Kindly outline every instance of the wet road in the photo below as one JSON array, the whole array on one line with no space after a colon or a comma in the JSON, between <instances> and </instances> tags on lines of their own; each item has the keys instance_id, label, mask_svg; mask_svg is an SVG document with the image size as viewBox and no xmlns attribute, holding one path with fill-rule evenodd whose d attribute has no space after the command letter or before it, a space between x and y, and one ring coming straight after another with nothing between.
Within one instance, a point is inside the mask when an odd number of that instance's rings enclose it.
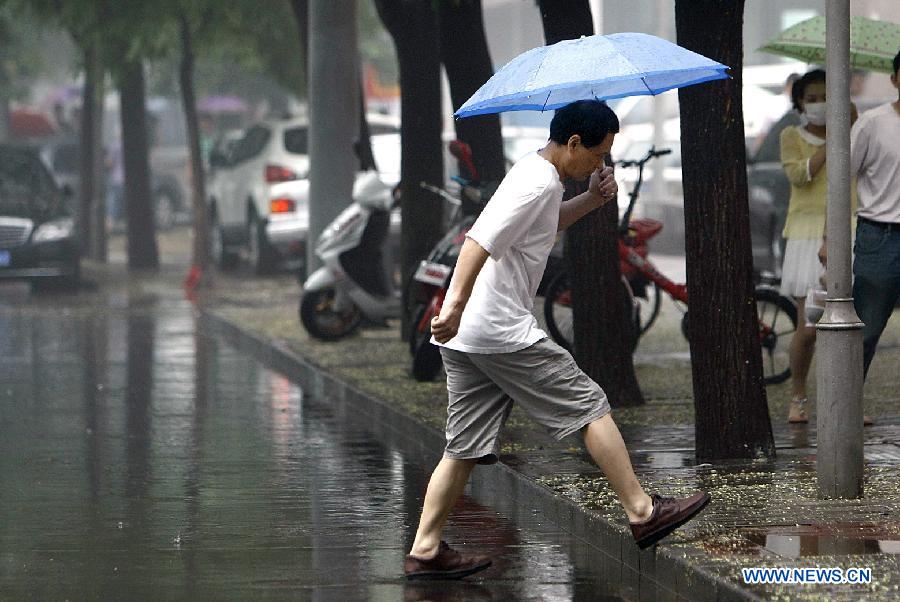
<instances>
[{"instance_id":1,"label":"wet road","mask_svg":"<svg viewBox=\"0 0 900 602\"><path fill-rule=\"evenodd\" d=\"M449 583L410 585L400 578L403 555L411 542L428 474L399 451L375 441L358 420L306 395L294 384L197 327L191 306L173 297L83 294L64 299L33 298L20 288L0 288L0 599L25 599L560 600L617 600L585 544L538 522L517 524L466 497L447 531L448 541L495 555L495 566L478 578Z\"/></svg>"}]
</instances>

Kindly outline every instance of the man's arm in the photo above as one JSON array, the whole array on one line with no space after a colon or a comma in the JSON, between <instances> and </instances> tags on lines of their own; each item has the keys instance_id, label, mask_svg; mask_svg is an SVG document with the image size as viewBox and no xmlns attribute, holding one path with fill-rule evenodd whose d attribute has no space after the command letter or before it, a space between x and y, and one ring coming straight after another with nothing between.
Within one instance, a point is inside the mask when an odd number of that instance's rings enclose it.
<instances>
[{"instance_id":1,"label":"man's arm","mask_svg":"<svg viewBox=\"0 0 900 602\"><path fill-rule=\"evenodd\" d=\"M601 170L597 170L592 174L588 191L562 203L560 209L558 231L564 230L576 222L588 213L600 207L616 197L618 187L615 181L613 168L607 166Z\"/></svg>"},{"instance_id":2,"label":"man's arm","mask_svg":"<svg viewBox=\"0 0 900 602\"><path fill-rule=\"evenodd\" d=\"M471 238L466 238L459 254L449 291L441 308L439 316L432 319L431 328L433 334L438 342L445 343L457 335L462 314L472 292L476 278L489 256L488 252Z\"/></svg>"}]
</instances>

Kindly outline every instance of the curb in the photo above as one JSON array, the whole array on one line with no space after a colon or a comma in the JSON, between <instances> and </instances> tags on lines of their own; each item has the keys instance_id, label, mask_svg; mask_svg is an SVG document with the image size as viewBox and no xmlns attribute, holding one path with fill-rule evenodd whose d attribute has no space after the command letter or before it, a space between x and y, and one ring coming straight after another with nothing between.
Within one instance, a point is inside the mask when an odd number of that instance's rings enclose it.
<instances>
[{"instance_id":1,"label":"curb","mask_svg":"<svg viewBox=\"0 0 900 602\"><path fill-rule=\"evenodd\" d=\"M607 592L631 600L716 600L725 601L748 600L757 601L763 598L691 562L691 557L702 558L706 555L700 550L684 550L685 554L677 554L656 546L641 551L633 542L630 533L571 501L564 498L501 462L481 467L471 473L469 496L515 520L524 515L543 514L545 518L595 553L599 566L614 591ZM323 370L287 347L275 344L201 307L198 324L220 335L236 347L252 354L263 363L293 380L309 395L332 400L339 414L344 412L367 417L370 431L383 442L396 446L425 469L431 469L441 458L445 442L443 433L395 409L383 400L365 393Z\"/></svg>"}]
</instances>

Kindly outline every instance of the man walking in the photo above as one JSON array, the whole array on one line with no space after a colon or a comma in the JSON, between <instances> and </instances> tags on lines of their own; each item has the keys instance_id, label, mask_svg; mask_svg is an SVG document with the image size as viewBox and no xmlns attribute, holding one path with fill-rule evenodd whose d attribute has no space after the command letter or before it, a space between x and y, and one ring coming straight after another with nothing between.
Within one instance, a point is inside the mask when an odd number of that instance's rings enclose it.
<instances>
[{"instance_id":1,"label":"man walking","mask_svg":"<svg viewBox=\"0 0 900 602\"><path fill-rule=\"evenodd\" d=\"M637 546L649 547L700 512L710 500L703 492L681 499L647 496L634 474L624 442L610 414L610 406L602 389L578 368L570 354L545 336L531 313L533 299L558 232L617 196L617 187L611 167L602 168L620 124L610 107L599 101L578 101L558 110L551 123L549 143L542 149L525 156L512 168L467 235L440 315L432 320L433 343L440 345L447 377L449 403L444 456L430 479L415 540L404 567L407 578L459 578L490 567L490 557L459 554L440 539L443 528L475 465L497 462L501 429L515 402L559 439L579 431L592 458L605 473L629 519ZM590 177L589 191L562 203L563 179L583 180Z\"/></svg>"},{"instance_id":2,"label":"man walking","mask_svg":"<svg viewBox=\"0 0 900 602\"><path fill-rule=\"evenodd\" d=\"M900 99L862 114L853 127L851 134L851 175L857 177L858 202L856 239L854 250L854 274L853 293L855 308L863 324L863 341L864 375L868 373L880 337L900 296L900 141ZM893 59L893 72L889 81L900 91L900 51Z\"/></svg>"}]
</instances>

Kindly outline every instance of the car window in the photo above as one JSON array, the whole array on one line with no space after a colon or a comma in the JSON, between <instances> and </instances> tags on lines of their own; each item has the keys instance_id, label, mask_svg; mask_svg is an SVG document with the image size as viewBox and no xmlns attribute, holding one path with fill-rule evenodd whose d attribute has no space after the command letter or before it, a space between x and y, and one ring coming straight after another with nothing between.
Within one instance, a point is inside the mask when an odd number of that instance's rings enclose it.
<instances>
[{"instance_id":1,"label":"car window","mask_svg":"<svg viewBox=\"0 0 900 602\"><path fill-rule=\"evenodd\" d=\"M63 144L55 149L52 161L52 168L55 173L70 174L77 173L79 169L78 160L78 145L74 144Z\"/></svg>"},{"instance_id":2,"label":"car window","mask_svg":"<svg viewBox=\"0 0 900 602\"><path fill-rule=\"evenodd\" d=\"M399 178L401 157L401 142L400 135L396 133L389 133L385 134L372 135L370 139L371 141L373 155L379 172L383 174L392 174L395 178Z\"/></svg>"},{"instance_id":3,"label":"car window","mask_svg":"<svg viewBox=\"0 0 900 602\"><path fill-rule=\"evenodd\" d=\"M255 157L264 149L269 140L271 133L269 129L263 126L256 126L249 129L243 138L237 143L234 154L232 158L233 163L239 163Z\"/></svg>"},{"instance_id":4,"label":"car window","mask_svg":"<svg viewBox=\"0 0 900 602\"><path fill-rule=\"evenodd\" d=\"M21 151L0 151L0 214L15 217L31 217L36 214L44 216L61 214L65 213L61 194L57 188L52 177L37 155Z\"/></svg>"},{"instance_id":5,"label":"car window","mask_svg":"<svg viewBox=\"0 0 900 602\"><path fill-rule=\"evenodd\" d=\"M283 138L284 149L288 152L294 154L308 154L308 127L294 127L284 131Z\"/></svg>"},{"instance_id":6,"label":"car window","mask_svg":"<svg viewBox=\"0 0 900 602\"><path fill-rule=\"evenodd\" d=\"M386 134L392 134L399 133L399 128L395 126L388 125L382 124L373 124L369 123L369 132L371 136Z\"/></svg>"}]
</instances>

